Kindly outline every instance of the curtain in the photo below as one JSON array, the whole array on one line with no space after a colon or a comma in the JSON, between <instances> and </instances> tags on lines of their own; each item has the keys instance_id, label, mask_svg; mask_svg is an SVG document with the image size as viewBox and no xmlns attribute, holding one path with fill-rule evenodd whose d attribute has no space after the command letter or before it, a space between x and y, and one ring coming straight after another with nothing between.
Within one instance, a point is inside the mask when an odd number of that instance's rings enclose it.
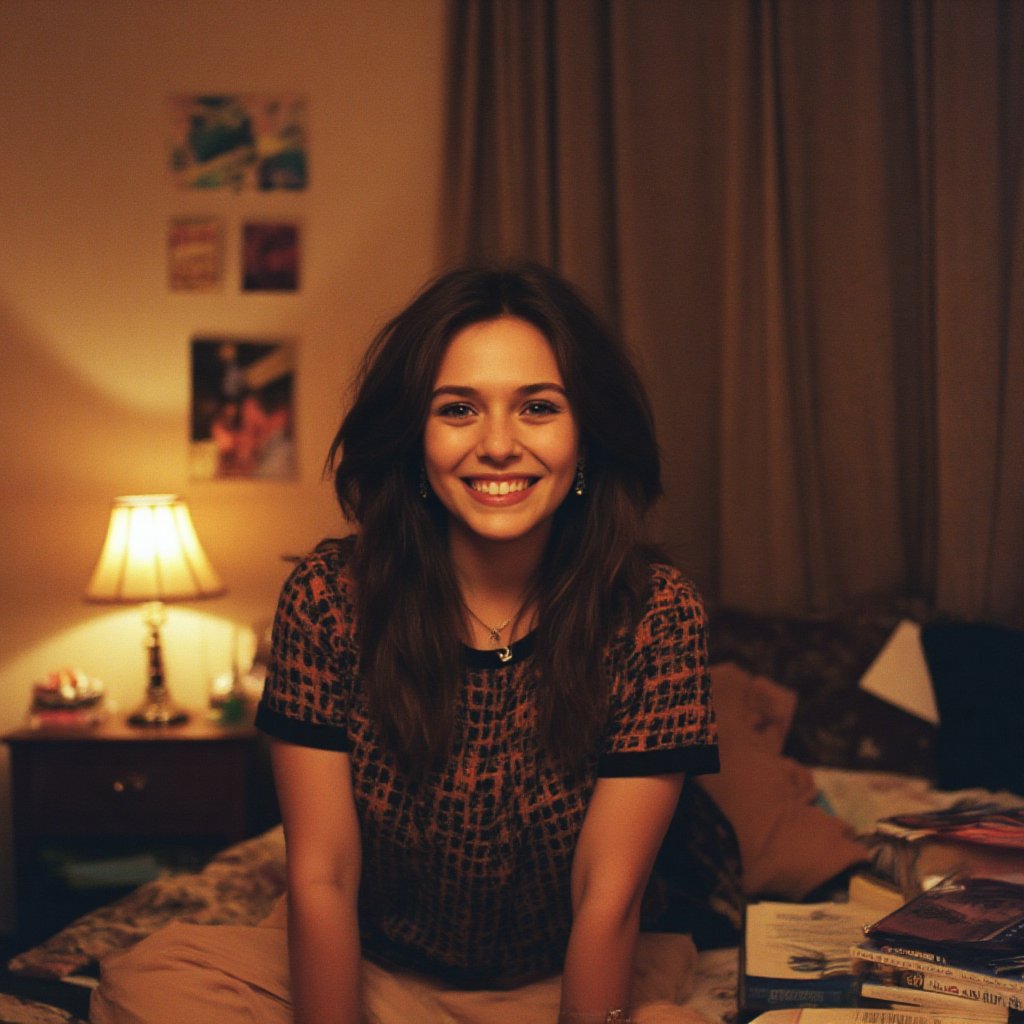
<instances>
[{"instance_id":1,"label":"curtain","mask_svg":"<svg viewBox=\"0 0 1024 1024\"><path fill-rule=\"evenodd\" d=\"M666 496L654 529L675 558L714 600L757 611L828 611L868 595L908 595L951 613L1024 626L1024 130L1024 4L1008 0L452 0L445 221L446 260L521 256L547 262L575 282L631 344L654 403L664 457Z\"/></svg>"}]
</instances>

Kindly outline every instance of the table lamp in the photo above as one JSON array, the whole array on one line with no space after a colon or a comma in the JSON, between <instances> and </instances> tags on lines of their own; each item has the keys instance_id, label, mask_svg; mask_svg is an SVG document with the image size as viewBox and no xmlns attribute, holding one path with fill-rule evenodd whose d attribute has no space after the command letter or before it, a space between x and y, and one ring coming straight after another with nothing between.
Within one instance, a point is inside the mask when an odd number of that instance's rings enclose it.
<instances>
[{"instance_id":1,"label":"table lamp","mask_svg":"<svg viewBox=\"0 0 1024 1024\"><path fill-rule=\"evenodd\" d=\"M174 704L166 684L159 632L165 618L164 603L210 598L222 595L226 590L200 545L187 505L175 494L121 496L114 500L105 542L85 595L87 601L114 604L145 603L144 620L148 629L148 681L145 700L127 719L131 725L161 727L185 723L189 714Z\"/></svg>"}]
</instances>

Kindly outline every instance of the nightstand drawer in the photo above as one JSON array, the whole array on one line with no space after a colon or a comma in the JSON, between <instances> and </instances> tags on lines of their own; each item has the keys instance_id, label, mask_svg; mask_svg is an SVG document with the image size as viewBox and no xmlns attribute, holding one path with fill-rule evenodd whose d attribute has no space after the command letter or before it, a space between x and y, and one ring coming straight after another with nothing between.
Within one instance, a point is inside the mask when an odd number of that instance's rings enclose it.
<instances>
[{"instance_id":1,"label":"nightstand drawer","mask_svg":"<svg viewBox=\"0 0 1024 1024\"><path fill-rule=\"evenodd\" d=\"M194 742L185 750L175 742L153 743L75 744L52 746L45 752L45 771L30 755L27 766L29 830L37 837L172 836L239 836L245 833L245 750L241 745Z\"/></svg>"}]
</instances>

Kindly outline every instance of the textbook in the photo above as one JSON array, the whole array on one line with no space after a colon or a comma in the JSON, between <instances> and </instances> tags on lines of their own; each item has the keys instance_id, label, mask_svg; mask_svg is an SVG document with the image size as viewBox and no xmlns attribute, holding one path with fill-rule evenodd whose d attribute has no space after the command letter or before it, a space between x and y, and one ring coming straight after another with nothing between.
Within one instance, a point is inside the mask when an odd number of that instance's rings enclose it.
<instances>
[{"instance_id":1,"label":"textbook","mask_svg":"<svg viewBox=\"0 0 1024 1024\"><path fill-rule=\"evenodd\" d=\"M739 1009L742 1020L769 1009L789 1007L855 1007L857 982L854 978L850 947L863 937L864 926L878 916L878 910L858 903L829 902L802 904L768 901L760 901L747 905L740 949Z\"/></svg>"}]
</instances>

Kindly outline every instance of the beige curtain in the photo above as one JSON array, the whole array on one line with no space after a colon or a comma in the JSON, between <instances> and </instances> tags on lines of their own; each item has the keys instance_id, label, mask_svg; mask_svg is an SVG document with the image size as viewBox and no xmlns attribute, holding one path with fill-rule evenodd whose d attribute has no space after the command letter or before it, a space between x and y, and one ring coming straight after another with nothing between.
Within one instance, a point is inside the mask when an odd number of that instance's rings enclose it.
<instances>
[{"instance_id":1,"label":"beige curtain","mask_svg":"<svg viewBox=\"0 0 1024 1024\"><path fill-rule=\"evenodd\" d=\"M1005 0L452 0L446 257L513 255L545 260L574 280L631 341L653 396L665 458L667 498L656 526L663 541L712 598L756 610L826 610L872 593L917 595L952 613L1024 624L1024 3Z\"/></svg>"}]
</instances>

